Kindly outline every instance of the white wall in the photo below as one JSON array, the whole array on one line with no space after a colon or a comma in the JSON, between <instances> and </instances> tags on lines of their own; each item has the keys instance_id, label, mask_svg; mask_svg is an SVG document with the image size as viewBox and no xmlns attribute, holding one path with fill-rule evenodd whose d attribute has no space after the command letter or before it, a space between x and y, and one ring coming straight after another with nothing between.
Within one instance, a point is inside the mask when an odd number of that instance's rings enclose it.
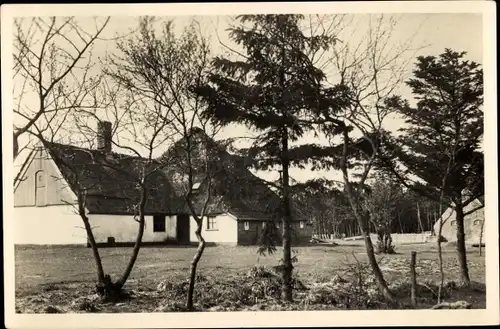
<instances>
[{"instance_id":1,"label":"white wall","mask_svg":"<svg viewBox=\"0 0 500 329\"><path fill-rule=\"evenodd\" d=\"M391 233L392 243L396 245L403 244L412 244L425 243L429 241L430 241L431 236L430 232L426 233L407 233L409 234L403 233L404 234L398 233ZM370 234L370 238L374 244L378 239L378 238L377 234Z\"/></svg>"},{"instance_id":2,"label":"white wall","mask_svg":"<svg viewBox=\"0 0 500 329\"><path fill-rule=\"evenodd\" d=\"M236 218L228 214L223 214L216 216L217 226L217 230L207 230L207 218L203 218L203 227L202 234L206 242L209 242L225 244L237 244L238 231ZM190 242L197 242L197 239L195 233L197 225L193 217L191 215L190 220Z\"/></svg>"},{"instance_id":3,"label":"white wall","mask_svg":"<svg viewBox=\"0 0 500 329\"><path fill-rule=\"evenodd\" d=\"M465 238L467 243L478 243L481 229L481 222L476 222L476 220L484 221L484 208L477 210L471 214L465 216L464 221L464 228ZM442 216L442 220L444 221L442 231L442 236L448 240L449 242L457 240L456 215L455 211L450 208L448 208ZM480 201L476 199L464 208L464 213L465 213L474 209L480 205ZM438 220L433 227L436 234L438 234L440 221Z\"/></svg>"},{"instance_id":4,"label":"white wall","mask_svg":"<svg viewBox=\"0 0 500 329\"><path fill-rule=\"evenodd\" d=\"M65 205L58 206L34 207L14 207L14 213L15 244L87 244L87 239L82 220L74 211L73 207ZM105 215L90 214L89 217L96 241L104 244L110 236L114 237L116 242L134 242L137 234L138 224L133 218L133 216ZM216 216L217 224L217 230L207 230L207 220L204 218L202 234L207 242L227 244L237 244L237 219L230 215L225 214ZM153 216L146 216L146 224L143 238L143 242L162 242L169 237L176 238L176 216L166 216L166 232L153 232ZM195 233L196 223L191 216L190 221L190 242L197 242Z\"/></svg>"},{"instance_id":5,"label":"white wall","mask_svg":"<svg viewBox=\"0 0 500 329\"><path fill-rule=\"evenodd\" d=\"M136 237L139 225L139 223L134 220L133 216L109 215L103 215L91 214L89 217L97 243L106 243L109 237L114 237L116 243L125 242L135 242ZM146 216L145 221L146 224L142 241L145 242L160 242L165 241L167 238L176 239L176 216L166 216L166 232L153 232L153 216Z\"/></svg>"},{"instance_id":6,"label":"white wall","mask_svg":"<svg viewBox=\"0 0 500 329\"><path fill-rule=\"evenodd\" d=\"M87 244L87 238L83 223L79 215L75 214L72 206L64 205L57 206L35 207L14 207L13 218L7 220L12 220L14 224L14 228L15 244Z\"/></svg>"}]
</instances>

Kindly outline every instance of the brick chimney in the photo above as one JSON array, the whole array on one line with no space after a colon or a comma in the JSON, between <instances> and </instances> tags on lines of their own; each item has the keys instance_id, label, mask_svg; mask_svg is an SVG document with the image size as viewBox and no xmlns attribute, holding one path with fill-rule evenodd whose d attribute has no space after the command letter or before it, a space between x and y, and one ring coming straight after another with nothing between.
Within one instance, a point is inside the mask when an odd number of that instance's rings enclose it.
<instances>
[{"instance_id":1,"label":"brick chimney","mask_svg":"<svg viewBox=\"0 0 500 329\"><path fill-rule=\"evenodd\" d=\"M104 152L108 153L111 152L112 146L112 126L111 122L107 121L99 121L97 125L97 149Z\"/></svg>"}]
</instances>

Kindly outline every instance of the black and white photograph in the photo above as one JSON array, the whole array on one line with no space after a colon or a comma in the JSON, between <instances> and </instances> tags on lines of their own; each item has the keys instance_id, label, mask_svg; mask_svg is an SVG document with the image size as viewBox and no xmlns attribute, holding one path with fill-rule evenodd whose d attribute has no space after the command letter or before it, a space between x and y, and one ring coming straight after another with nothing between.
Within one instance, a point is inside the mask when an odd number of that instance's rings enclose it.
<instances>
[{"instance_id":1,"label":"black and white photograph","mask_svg":"<svg viewBox=\"0 0 500 329\"><path fill-rule=\"evenodd\" d=\"M498 324L498 214L497 205L495 5L484 1L380 2L252 3L61 5L2 5L2 101L4 257L6 327L83 327L285 326L411 324ZM102 323L98 314L114 314Z\"/></svg>"}]
</instances>

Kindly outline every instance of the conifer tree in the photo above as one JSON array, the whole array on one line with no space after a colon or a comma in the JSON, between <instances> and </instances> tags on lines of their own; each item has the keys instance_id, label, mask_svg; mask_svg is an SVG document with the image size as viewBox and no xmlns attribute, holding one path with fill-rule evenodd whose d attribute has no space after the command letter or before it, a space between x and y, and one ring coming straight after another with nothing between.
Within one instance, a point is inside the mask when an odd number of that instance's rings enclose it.
<instances>
[{"instance_id":1,"label":"conifer tree","mask_svg":"<svg viewBox=\"0 0 500 329\"><path fill-rule=\"evenodd\" d=\"M409 181L401 171L395 169L394 163L390 166L404 184L432 200L439 201L442 186L446 204L450 205L456 213L457 243L457 250L462 279L465 284L471 283L468 271L465 244L464 217L483 207L484 204L465 212L465 208L484 193L484 156L480 148L483 132L483 72L478 63L464 59L465 53L447 49L438 56L422 56L418 57L413 77L406 82L411 89L417 101L415 108L408 105L400 107L400 112L406 120L407 127L400 130L404 133L397 141L397 147L393 149L393 158L405 166L407 172L419 178L425 183ZM447 180L442 183L444 176Z\"/></svg>"},{"instance_id":2,"label":"conifer tree","mask_svg":"<svg viewBox=\"0 0 500 329\"><path fill-rule=\"evenodd\" d=\"M282 219L283 263L283 300L292 301L292 270L291 244L290 167L310 160L315 147L295 147L290 144L297 141L307 132L313 130L313 120L308 120L326 108L333 108L328 112L333 113L341 104L342 87L324 88L325 74L311 62L310 55L321 49L327 49L335 40L330 36L305 36L298 24L304 18L300 15L243 15L237 17L241 25L230 29L230 38L247 52L242 59L236 60L220 57L214 58L214 65L218 69L209 76L210 84L195 90L206 99L209 105L205 115L223 125L242 124L257 132L257 136L250 147L245 151L254 169L279 169L282 173L280 182L277 186L282 200L282 207L276 211Z\"/></svg>"}]
</instances>

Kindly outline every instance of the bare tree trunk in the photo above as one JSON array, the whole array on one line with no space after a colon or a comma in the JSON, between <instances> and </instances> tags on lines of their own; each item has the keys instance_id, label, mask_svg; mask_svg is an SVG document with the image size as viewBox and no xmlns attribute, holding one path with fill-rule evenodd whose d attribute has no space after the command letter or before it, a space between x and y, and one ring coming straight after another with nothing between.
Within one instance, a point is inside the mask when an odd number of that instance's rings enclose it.
<instances>
[{"instance_id":1,"label":"bare tree trunk","mask_svg":"<svg viewBox=\"0 0 500 329\"><path fill-rule=\"evenodd\" d=\"M416 278L416 268L415 270L416 264L416 252L412 250L411 255L410 269L411 273L411 301L414 307L415 305L416 307L416 289L417 285Z\"/></svg>"},{"instance_id":2,"label":"bare tree trunk","mask_svg":"<svg viewBox=\"0 0 500 329\"><path fill-rule=\"evenodd\" d=\"M389 254L393 254L394 253L394 249L392 245L392 237L390 227L391 226L387 226L385 231L384 234L384 247L385 253Z\"/></svg>"},{"instance_id":3,"label":"bare tree trunk","mask_svg":"<svg viewBox=\"0 0 500 329\"><path fill-rule=\"evenodd\" d=\"M13 157L15 160L18 154L19 150L18 138L16 134L14 132L13 137Z\"/></svg>"},{"instance_id":4,"label":"bare tree trunk","mask_svg":"<svg viewBox=\"0 0 500 329\"><path fill-rule=\"evenodd\" d=\"M282 147L283 175L282 179L283 197L283 209L284 215L282 219L283 229L282 233L283 247L283 270L282 277L283 281L282 292L282 297L284 301L291 302L293 301L292 290L292 275L293 267L291 257L291 215L289 197L289 171L288 148L288 134L287 129L285 126L282 141Z\"/></svg>"},{"instance_id":5,"label":"bare tree trunk","mask_svg":"<svg viewBox=\"0 0 500 329\"><path fill-rule=\"evenodd\" d=\"M202 222L200 219L197 223L197 228L195 233L198 241L198 246L197 251L191 262L190 267L190 278L188 291L188 295L186 307L189 311L193 309L193 298L196 279L196 274L197 266L201 258L205 248L206 243L204 239L201 234L202 226Z\"/></svg>"},{"instance_id":6,"label":"bare tree trunk","mask_svg":"<svg viewBox=\"0 0 500 329\"><path fill-rule=\"evenodd\" d=\"M78 212L83 221L87 236L89 242L92 250L97 269L98 283L103 284L105 281L105 275L103 267L102 262L98 249L97 245L90 223L89 219L86 214L85 203L86 205L86 196L85 192L79 191L78 196Z\"/></svg>"},{"instance_id":7,"label":"bare tree trunk","mask_svg":"<svg viewBox=\"0 0 500 329\"><path fill-rule=\"evenodd\" d=\"M400 213L399 208L397 211L397 215L400 228L400 233L404 233L403 225L402 225Z\"/></svg>"},{"instance_id":8,"label":"bare tree trunk","mask_svg":"<svg viewBox=\"0 0 500 329\"><path fill-rule=\"evenodd\" d=\"M443 219L443 199L444 191L443 193L446 177L446 175L443 179L442 190L440 195L439 208L439 213L442 215L439 218L439 226L437 234L438 259L439 261L440 283L438 289L437 304L441 304L441 299L442 291L444 284L445 275L443 267L442 244L442 227L444 222Z\"/></svg>"},{"instance_id":9,"label":"bare tree trunk","mask_svg":"<svg viewBox=\"0 0 500 329\"><path fill-rule=\"evenodd\" d=\"M439 304L441 301L441 293L443 288L445 276L443 266L442 245L442 240L441 242L443 220L441 216L439 220L439 227L437 235L438 258L439 264L440 279L440 283L438 289L437 303ZM442 201L440 201L440 212L442 215Z\"/></svg>"},{"instance_id":10,"label":"bare tree trunk","mask_svg":"<svg viewBox=\"0 0 500 329\"><path fill-rule=\"evenodd\" d=\"M426 211L427 225L426 230L429 231L427 230L432 230L429 208L427 206Z\"/></svg>"},{"instance_id":11,"label":"bare tree trunk","mask_svg":"<svg viewBox=\"0 0 500 329\"><path fill-rule=\"evenodd\" d=\"M437 215L434 209L434 223L437 223L438 219ZM437 233L437 231L436 233L433 226L432 231L435 236ZM441 209L440 210L441 212Z\"/></svg>"},{"instance_id":12,"label":"bare tree trunk","mask_svg":"<svg viewBox=\"0 0 500 329\"><path fill-rule=\"evenodd\" d=\"M80 206L79 214L82 219L87 235L88 240L91 247L96 265L97 270L98 284L104 284L105 280L105 275L103 267L102 262L98 249L96 241L88 218L85 213L85 207Z\"/></svg>"},{"instance_id":13,"label":"bare tree trunk","mask_svg":"<svg viewBox=\"0 0 500 329\"><path fill-rule=\"evenodd\" d=\"M422 223L420 209L418 201L417 204L417 211L418 223L420 228L420 232L423 233L424 230L423 227Z\"/></svg>"},{"instance_id":14,"label":"bare tree trunk","mask_svg":"<svg viewBox=\"0 0 500 329\"><path fill-rule=\"evenodd\" d=\"M377 228L376 230L377 234L377 238L375 252L378 253L386 253L385 248L384 233L382 229L381 228ZM368 235L370 232L371 231L368 231Z\"/></svg>"},{"instance_id":15,"label":"bare tree trunk","mask_svg":"<svg viewBox=\"0 0 500 329\"><path fill-rule=\"evenodd\" d=\"M364 239L368 259L377 283L379 290L382 294L389 302L393 302L395 298L394 295L389 288L384 278L376 259L372 242L369 234L368 223L368 213L361 213L358 204L356 196L349 178L347 166L348 140L349 142L348 130L344 128L343 135L343 145L341 163L340 165L343 175L344 184L346 189L348 199L354 216L358 224L359 229ZM367 172L365 168L365 175ZM364 183L362 180L360 184Z\"/></svg>"},{"instance_id":16,"label":"bare tree trunk","mask_svg":"<svg viewBox=\"0 0 500 329\"><path fill-rule=\"evenodd\" d=\"M483 240L484 224L484 217L481 224L481 226L479 238L479 255L482 256L482 244Z\"/></svg>"},{"instance_id":17,"label":"bare tree trunk","mask_svg":"<svg viewBox=\"0 0 500 329\"><path fill-rule=\"evenodd\" d=\"M467 261L466 248L465 243L464 220L464 216L463 207L460 199L455 202L456 221L457 227L457 254L460 267L461 274L461 278L464 285L470 285L470 280Z\"/></svg>"},{"instance_id":18,"label":"bare tree trunk","mask_svg":"<svg viewBox=\"0 0 500 329\"><path fill-rule=\"evenodd\" d=\"M373 246L367 226L367 222L366 215L361 215L358 219L359 213L356 217L358 220L359 227L364 240L368 259L377 283L377 285L380 291L387 300L391 302L394 301L394 296L387 285L379 266L376 258Z\"/></svg>"},{"instance_id":19,"label":"bare tree trunk","mask_svg":"<svg viewBox=\"0 0 500 329\"><path fill-rule=\"evenodd\" d=\"M116 284L117 288L121 289L124 285L128 279L130 275L138 256L141 247L143 234L144 232L145 224L145 220L144 215L141 215L140 218L138 234L137 235L133 250L132 255L122 276L118 282Z\"/></svg>"},{"instance_id":20,"label":"bare tree trunk","mask_svg":"<svg viewBox=\"0 0 500 329\"><path fill-rule=\"evenodd\" d=\"M122 276L116 284L116 287L119 291L123 287L127 280L133 268L138 256L142 242L143 234L144 234L145 222L144 210L146 202L146 193L145 186L142 186L141 197L139 205L139 227L134 246L133 250L132 255Z\"/></svg>"}]
</instances>

